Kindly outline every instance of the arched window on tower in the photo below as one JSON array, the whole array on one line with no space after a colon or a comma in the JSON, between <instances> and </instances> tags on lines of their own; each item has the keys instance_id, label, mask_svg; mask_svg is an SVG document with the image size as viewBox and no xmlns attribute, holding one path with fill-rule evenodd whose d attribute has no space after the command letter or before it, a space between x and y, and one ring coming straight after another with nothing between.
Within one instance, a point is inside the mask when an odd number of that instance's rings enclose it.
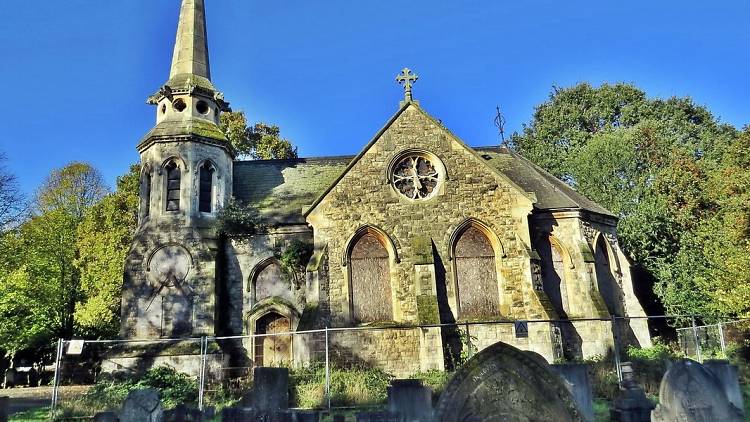
<instances>
[{"instance_id":1,"label":"arched window on tower","mask_svg":"<svg viewBox=\"0 0 750 422\"><path fill-rule=\"evenodd\" d=\"M497 317L499 313L499 297L498 278L494 250L488 237L479 229L473 226L469 226L460 235L456 241L454 248L457 294L460 318L478 318Z\"/></svg>"},{"instance_id":2,"label":"arched window on tower","mask_svg":"<svg viewBox=\"0 0 750 422\"><path fill-rule=\"evenodd\" d=\"M597 240L595 247L595 265L598 289L608 309L610 315L623 316L622 295L622 290L613 273L612 262L606 243L604 236L600 235Z\"/></svg>"},{"instance_id":3,"label":"arched window on tower","mask_svg":"<svg viewBox=\"0 0 750 422\"><path fill-rule=\"evenodd\" d=\"M349 254L351 315L354 322L361 323L393 320L393 312L391 294L390 269L390 261L389 254L383 243L374 233L367 232L357 239Z\"/></svg>"},{"instance_id":4,"label":"arched window on tower","mask_svg":"<svg viewBox=\"0 0 750 422\"><path fill-rule=\"evenodd\" d=\"M171 161L165 166L166 174L166 211L179 211L180 207L180 196L181 174L178 166L175 161Z\"/></svg>"},{"instance_id":5,"label":"arched window on tower","mask_svg":"<svg viewBox=\"0 0 750 422\"><path fill-rule=\"evenodd\" d=\"M209 162L205 162L200 168L199 175L199 212L212 213L213 182L214 167Z\"/></svg>"},{"instance_id":6,"label":"arched window on tower","mask_svg":"<svg viewBox=\"0 0 750 422\"><path fill-rule=\"evenodd\" d=\"M569 312L569 308L563 251L559 244L550 236L544 236L536 243L536 248L541 260L541 269L543 284L543 289L551 301L553 306L561 318L566 318Z\"/></svg>"}]
</instances>

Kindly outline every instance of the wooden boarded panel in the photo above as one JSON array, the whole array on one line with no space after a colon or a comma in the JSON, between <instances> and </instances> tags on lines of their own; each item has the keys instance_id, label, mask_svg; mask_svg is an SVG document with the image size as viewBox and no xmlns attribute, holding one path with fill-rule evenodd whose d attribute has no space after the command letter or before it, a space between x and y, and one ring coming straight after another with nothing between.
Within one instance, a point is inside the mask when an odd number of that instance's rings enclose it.
<instances>
[{"instance_id":1,"label":"wooden boarded panel","mask_svg":"<svg viewBox=\"0 0 750 422\"><path fill-rule=\"evenodd\" d=\"M291 335L271 335L262 338L258 338L255 343L255 366L275 367L287 365L291 360ZM255 334L269 334L286 333L291 332L291 324L288 318L271 311L257 321Z\"/></svg>"},{"instance_id":2,"label":"wooden boarded panel","mask_svg":"<svg viewBox=\"0 0 750 422\"><path fill-rule=\"evenodd\" d=\"M499 316L499 291L494 250L488 238L478 228L470 227L460 235L455 246L456 272L459 303L459 318L490 318Z\"/></svg>"},{"instance_id":3,"label":"wooden boarded panel","mask_svg":"<svg viewBox=\"0 0 750 422\"><path fill-rule=\"evenodd\" d=\"M352 250L350 258L352 309L354 321L360 323L364 322L387 321L393 320L393 314L391 296L389 254L382 244L373 234L366 234L358 240Z\"/></svg>"}]
</instances>

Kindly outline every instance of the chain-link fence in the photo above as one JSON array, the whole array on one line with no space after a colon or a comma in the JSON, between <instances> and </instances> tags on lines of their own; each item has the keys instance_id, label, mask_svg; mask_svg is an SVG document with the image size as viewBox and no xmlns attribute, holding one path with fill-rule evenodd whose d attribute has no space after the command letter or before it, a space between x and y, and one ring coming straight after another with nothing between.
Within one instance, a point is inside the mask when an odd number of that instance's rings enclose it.
<instances>
[{"instance_id":1,"label":"chain-link fence","mask_svg":"<svg viewBox=\"0 0 750 422\"><path fill-rule=\"evenodd\" d=\"M420 378L438 393L454 371L481 350L499 341L530 352L552 364L589 362L596 395L605 395L619 387L621 362L632 360L647 391L655 393L668 360L682 356L698 360L729 357L730 352L749 337L750 321L734 321L700 326L693 317L661 316L637 318L592 318L588 319L471 322L414 326L369 326L236 336L146 340L62 340L58 345L51 402L53 412L62 417L90 417L98 412L119 409L130 390L137 387L158 387L167 407L187 402L201 409L237 405L252 387L253 368L257 366L288 367L290 375L290 399L293 407L312 409L379 406L385 402L388 386L392 378ZM672 335L664 335L653 344L648 330L660 325L670 328Z\"/></svg>"}]
</instances>

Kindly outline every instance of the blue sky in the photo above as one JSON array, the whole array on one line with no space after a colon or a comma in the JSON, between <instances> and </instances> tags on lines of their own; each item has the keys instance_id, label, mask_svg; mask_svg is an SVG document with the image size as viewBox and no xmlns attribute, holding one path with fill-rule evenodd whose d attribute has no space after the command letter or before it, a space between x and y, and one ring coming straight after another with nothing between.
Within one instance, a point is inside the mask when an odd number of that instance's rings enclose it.
<instances>
[{"instance_id":1,"label":"blue sky","mask_svg":"<svg viewBox=\"0 0 750 422\"><path fill-rule=\"evenodd\" d=\"M403 93L393 80L400 69L409 65L420 77L413 92L424 108L471 145L498 144L492 120L496 103L504 110L511 132L530 120L534 106L547 98L552 85L567 86L580 82L633 82L654 97L689 96L710 108L721 120L740 127L750 122L750 38L748 1L498 1L206 0L213 80L235 109L245 110L251 120L278 124L304 156L355 154L395 111ZM179 6L179 0L81 0L49 1L3 0L0 34L0 75L4 94L0 106L0 150L5 152L23 190L31 194L51 170L72 161L87 161L100 169L110 184L139 158L134 147L153 124L155 111L144 100L167 80Z\"/></svg>"}]
</instances>

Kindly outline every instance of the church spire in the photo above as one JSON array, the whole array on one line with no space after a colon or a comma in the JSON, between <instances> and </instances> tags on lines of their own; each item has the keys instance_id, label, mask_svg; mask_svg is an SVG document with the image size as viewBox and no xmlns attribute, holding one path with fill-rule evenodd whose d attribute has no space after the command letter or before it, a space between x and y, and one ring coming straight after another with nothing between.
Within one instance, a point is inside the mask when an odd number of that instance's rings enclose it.
<instances>
[{"instance_id":1,"label":"church spire","mask_svg":"<svg viewBox=\"0 0 750 422\"><path fill-rule=\"evenodd\" d=\"M204 0L182 0L182 4L180 14L170 74L170 79L182 74L188 74L211 79L207 38Z\"/></svg>"}]
</instances>

